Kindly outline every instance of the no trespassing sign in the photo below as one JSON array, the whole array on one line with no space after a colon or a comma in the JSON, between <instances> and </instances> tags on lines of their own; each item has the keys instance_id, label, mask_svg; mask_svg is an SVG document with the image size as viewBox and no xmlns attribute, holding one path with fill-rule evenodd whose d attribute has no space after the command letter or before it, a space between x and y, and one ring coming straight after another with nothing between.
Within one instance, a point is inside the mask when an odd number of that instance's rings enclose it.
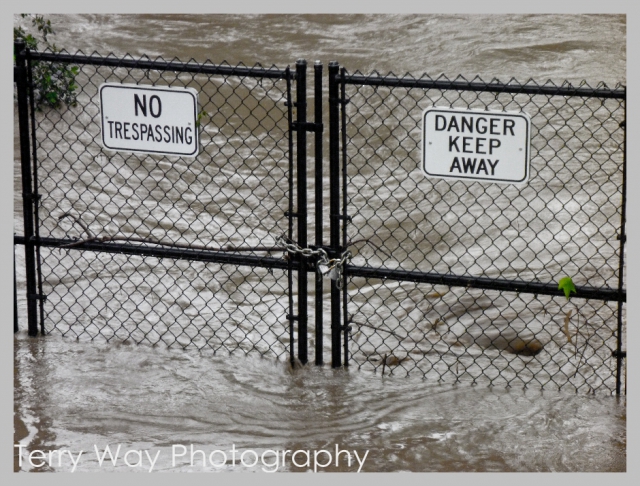
<instances>
[{"instance_id":1,"label":"no trespassing sign","mask_svg":"<svg viewBox=\"0 0 640 486\"><path fill-rule=\"evenodd\" d=\"M191 88L171 88L109 83L105 83L99 88L102 126L102 141L105 148L119 151L149 153L169 155L196 156L199 150L199 139L197 126L198 106L198 92Z\"/></svg>"}]
</instances>

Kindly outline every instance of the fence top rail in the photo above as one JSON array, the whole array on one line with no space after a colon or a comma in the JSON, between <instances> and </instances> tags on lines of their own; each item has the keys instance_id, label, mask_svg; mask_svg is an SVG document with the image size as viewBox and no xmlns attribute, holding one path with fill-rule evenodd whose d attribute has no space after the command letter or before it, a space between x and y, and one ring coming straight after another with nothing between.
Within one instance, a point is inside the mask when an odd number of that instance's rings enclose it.
<instances>
[{"instance_id":1,"label":"fence top rail","mask_svg":"<svg viewBox=\"0 0 640 486\"><path fill-rule=\"evenodd\" d=\"M487 82L478 77L470 81L461 76L451 81L443 75L434 80L427 75L417 78L407 74L401 78L392 73L385 75L376 72L366 75L359 72L351 74L344 72L336 76L336 80L346 84L376 86L413 88L504 93L561 96L577 96L597 98L626 99L626 87L619 83L613 89L600 82L595 88L590 86L584 81L577 87L565 81L562 85L557 85L550 81L540 85L531 79L523 84L512 78L507 84L495 79Z\"/></svg>"},{"instance_id":2,"label":"fence top rail","mask_svg":"<svg viewBox=\"0 0 640 486\"><path fill-rule=\"evenodd\" d=\"M226 63L215 64L208 60L204 62L198 62L192 59L186 62L181 61L176 58L168 61L160 57L153 60L146 56L142 56L137 59L128 54L119 57L112 53L106 56L102 56L96 52L88 55L79 50L75 55L62 51L57 53L45 51L41 52L26 49L26 57L30 60L102 66L157 70L214 75L224 75L281 79L293 78L295 74L288 66L283 69L273 66L266 68L258 64L250 67L241 63L235 66Z\"/></svg>"}]
</instances>

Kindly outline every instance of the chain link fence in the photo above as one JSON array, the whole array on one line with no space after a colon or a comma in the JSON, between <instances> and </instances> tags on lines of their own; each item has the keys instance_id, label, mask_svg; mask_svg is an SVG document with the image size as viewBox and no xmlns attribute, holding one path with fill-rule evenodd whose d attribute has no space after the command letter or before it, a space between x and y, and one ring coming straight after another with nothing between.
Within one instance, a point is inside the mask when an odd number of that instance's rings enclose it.
<instances>
[{"instance_id":1,"label":"chain link fence","mask_svg":"<svg viewBox=\"0 0 640 486\"><path fill-rule=\"evenodd\" d=\"M626 284L624 271L626 88L580 86L438 78L349 73L329 64L329 167L322 166L322 65L315 65L315 123L307 122L306 62L298 60L295 70L155 59L59 53L16 52L20 122L25 234L14 239L25 246L29 331L37 334L36 304L43 334L55 332L78 339L103 339L231 352L238 350L294 360L294 342L301 362L307 363L307 343L314 341L316 364L323 364L323 304L329 299L332 366L352 365L384 374L420 376L439 381L570 388L582 392L619 392L626 373ZM421 168L422 116L426 108L437 107L527 114L531 121L530 166L527 184L519 185L426 177ZM193 157L108 150L101 141L100 87L105 83L196 89L200 151ZM55 108L34 105L33 64L51 62L51 72L74 70L74 101ZM308 245L307 190L315 188L315 245ZM308 184L306 132L315 132L315 176ZM578 291L567 300L558 288L559 278L570 275ZM316 318L315 333L307 337L308 316ZM330 245L322 244L328 217ZM316 298L311 314L306 311L310 294ZM315 291L308 292L307 279L316 278ZM330 280L330 297L322 285Z\"/></svg>"},{"instance_id":2,"label":"chain link fence","mask_svg":"<svg viewBox=\"0 0 640 486\"><path fill-rule=\"evenodd\" d=\"M338 77L345 105L342 112L344 191L346 243L357 242L347 273L347 322L351 327L349 351L357 366L394 374L417 373L443 381L462 381L570 386L582 391L615 390L619 326L618 290L624 289L620 235L624 235L624 185L625 93L622 87L557 86L526 83L440 78L348 74L344 69ZM531 121L530 177L525 186L425 177L421 171L422 114L426 108L440 107L529 114ZM591 295L596 300L558 297L557 281L564 276L571 276L581 295Z\"/></svg>"},{"instance_id":3,"label":"chain link fence","mask_svg":"<svg viewBox=\"0 0 640 486\"><path fill-rule=\"evenodd\" d=\"M39 246L44 333L58 332L79 339L103 339L214 350L256 352L280 358L289 354L292 336L287 316L293 304L289 288L296 279L276 242L279 237L298 238L288 213L296 197L291 136L291 88L294 73L287 69L222 65L141 58L30 53L29 63L44 62L76 67L75 103L52 109L31 107L35 192L37 196L36 230ZM107 150L102 144L99 88L103 83L197 89L200 150L195 158Z\"/></svg>"}]
</instances>

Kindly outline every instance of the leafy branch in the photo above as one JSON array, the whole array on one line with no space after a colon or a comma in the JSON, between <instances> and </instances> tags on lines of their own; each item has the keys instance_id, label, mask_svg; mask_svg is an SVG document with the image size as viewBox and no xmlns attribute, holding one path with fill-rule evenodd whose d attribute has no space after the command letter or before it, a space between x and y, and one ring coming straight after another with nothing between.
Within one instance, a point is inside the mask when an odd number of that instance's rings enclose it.
<instances>
[{"instance_id":1,"label":"leafy branch","mask_svg":"<svg viewBox=\"0 0 640 486\"><path fill-rule=\"evenodd\" d=\"M63 103L69 106L76 106L76 92L78 88L75 79L79 72L79 67L61 63L36 61L32 63L32 72L33 94L35 107L39 110L46 106L58 109ZM14 27L14 42L21 40L25 43L26 48L32 50L48 50L54 53L60 52L56 45L50 41L50 36L55 35L51 22L42 15L35 15L21 14L22 18L31 17L32 28L37 29L37 35L27 32L22 26ZM16 54L14 51L14 63Z\"/></svg>"},{"instance_id":2,"label":"leafy branch","mask_svg":"<svg viewBox=\"0 0 640 486\"><path fill-rule=\"evenodd\" d=\"M589 343L589 336L584 336L580 330L579 317L581 314L577 306L575 306L577 323L576 324L575 355L578 353L578 341L577 334L581 335L584 339L584 343L582 347L582 351L579 357L575 370L574 376L576 376L580 365L584 357L584 351ZM572 293L578 294L571 277L565 276L558 281L558 289L563 291L568 302ZM572 310L570 310L565 313L563 331L567 338L568 343L571 343L571 335L569 331L569 324L572 314ZM584 322L587 323L587 318L583 315Z\"/></svg>"}]
</instances>

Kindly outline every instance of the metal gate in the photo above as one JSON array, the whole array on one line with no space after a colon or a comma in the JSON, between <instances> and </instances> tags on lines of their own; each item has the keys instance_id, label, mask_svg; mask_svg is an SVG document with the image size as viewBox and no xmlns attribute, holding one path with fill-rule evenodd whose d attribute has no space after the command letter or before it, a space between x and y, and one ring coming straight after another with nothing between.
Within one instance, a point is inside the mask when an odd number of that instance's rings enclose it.
<instances>
[{"instance_id":1,"label":"metal gate","mask_svg":"<svg viewBox=\"0 0 640 486\"><path fill-rule=\"evenodd\" d=\"M417 374L440 381L551 386L620 393L625 374L626 297L624 267L626 170L626 88L526 84L388 76L351 74L334 62L328 65L328 99L323 99L323 66L315 62L313 88L307 88L307 61L297 60L294 70L251 66L31 52L23 44L15 44L22 169L24 234L13 239L25 249L29 334L58 332L72 337L195 347L200 350L257 352L307 364L312 343L314 363L323 365L323 352L330 350L332 367L354 365L388 374ZM431 179L420 173L421 112L430 107L526 112L531 119L531 175L523 187L465 180ZM197 88L200 106L197 122L202 150L193 160L181 156L126 153L105 149L101 141L99 87L107 82L127 85ZM42 96L32 78L39 65L74 67L78 92L63 105L39 111L37 102ZM578 291L567 300L556 282L562 274L572 277ZM330 341L325 351L323 302L330 298ZM323 143L329 146L329 165L323 167ZM329 128L324 131L323 112L328 108ZM313 139L313 158L306 152Z\"/></svg>"},{"instance_id":2,"label":"metal gate","mask_svg":"<svg viewBox=\"0 0 640 486\"><path fill-rule=\"evenodd\" d=\"M307 131L322 128L306 121L306 61L297 61L295 70L188 62L32 52L16 43L16 79L19 110L24 206L24 235L14 239L25 247L29 334L57 332L80 339L98 337L138 343L196 346L200 350L256 351L307 363L307 276L309 256L297 250L307 246ZM201 149L195 158L105 150L101 142L99 87L105 83L144 86L195 87L199 94L198 126ZM34 69L45 62L52 72L73 69L78 90L65 104L38 110L39 91L32 78ZM322 352L316 354L316 362L322 364ZM322 349L321 331L317 346Z\"/></svg>"},{"instance_id":3,"label":"metal gate","mask_svg":"<svg viewBox=\"0 0 640 486\"><path fill-rule=\"evenodd\" d=\"M626 295L624 273L626 167L625 154L626 90L620 88L522 83L457 79L350 74L334 63L329 68L331 109L332 221L332 244L351 254L343 270L342 309L345 363L393 374L417 373L437 381L552 386L590 392L598 390L620 393L623 376ZM426 178L420 171L422 113L431 106L491 112L526 112L531 119L531 174L526 185L488 183L465 179ZM572 277L578 291L567 300L557 282L564 276Z\"/></svg>"}]
</instances>

